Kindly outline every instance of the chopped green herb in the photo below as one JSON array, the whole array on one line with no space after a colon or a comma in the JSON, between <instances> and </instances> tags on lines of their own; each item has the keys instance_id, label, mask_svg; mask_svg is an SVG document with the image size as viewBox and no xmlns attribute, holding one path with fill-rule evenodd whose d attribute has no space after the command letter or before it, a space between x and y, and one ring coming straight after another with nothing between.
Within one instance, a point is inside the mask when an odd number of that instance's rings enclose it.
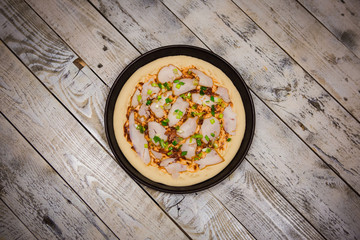
<instances>
[{"instance_id":1,"label":"chopped green herb","mask_svg":"<svg viewBox=\"0 0 360 240\"><path fill-rule=\"evenodd\" d=\"M175 147L178 143L178 142L174 140L172 143Z\"/></svg>"},{"instance_id":2,"label":"chopped green herb","mask_svg":"<svg viewBox=\"0 0 360 240\"><path fill-rule=\"evenodd\" d=\"M203 90L200 90L200 95L204 96L203 95L205 94Z\"/></svg>"},{"instance_id":3,"label":"chopped green herb","mask_svg":"<svg viewBox=\"0 0 360 240\"><path fill-rule=\"evenodd\" d=\"M197 108L197 104L194 104L192 107L192 109L196 109Z\"/></svg>"},{"instance_id":4,"label":"chopped green herb","mask_svg":"<svg viewBox=\"0 0 360 240\"><path fill-rule=\"evenodd\" d=\"M155 143L159 142L161 140L160 137L156 136L155 135L153 139Z\"/></svg>"},{"instance_id":5,"label":"chopped green herb","mask_svg":"<svg viewBox=\"0 0 360 240\"><path fill-rule=\"evenodd\" d=\"M155 82L150 85L153 87L154 87L158 86Z\"/></svg>"},{"instance_id":6,"label":"chopped green herb","mask_svg":"<svg viewBox=\"0 0 360 240\"><path fill-rule=\"evenodd\" d=\"M158 82L158 86L161 90L162 89L164 88L163 84L159 83Z\"/></svg>"},{"instance_id":7,"label":"chopped green herb","mask_svg":"<svg viewBox=\"0 0 360 240\"><path fill-rule=\"evenodd\" d=\"M175 129L178 130L179 130L180 127L179 126L175 126Z\"/></svg>"},{"instance_id":8,"label":"chopped green herb","mask_svg":"<svg viewBox=\"0 0 360 240\"><path fill-rule=\"evenodd\" d=\"M179 109L177 109L173 111L176 113L179 112Z\"/></svg>"},{"instance_id":9,"label":"chopped green herb","mask_svg":"<svg viewBox=\"0 0 360 240\"><path fill-rule=\"evenodd\" d=\"M202 144L201 140L199 139L196 140L198 146L201 146Z\"/></svg>"},{"instance_id":10,"label":"chopped green herb","mask_svg":"<svg viewBox=\"0 0 360 240\"><path fill-rule=\"evenodd\" d=\"M201 86L200 89L204 91L208 90L207 89L207 87Z\"/></svg>"},{"instance_id":11,"label":"chopped green herb","mask_svg":"<svg viewBox=\"0 0 360 240\"><path fill-rule=\"evenodd\" d=\"M218 115L219 119L222 119L223 118L223 114L221 113Z\"/></svg>"},{"instance_id":12,"label":"chopped green herb","mask_svg":"<svg viewBox=\"0 0 360 240\"><path fill-rule=\"evenodd\" d=\"M171 151L166 154L169 156L173 154L173 151Z\"/></svg>"},{"instance_id":13,"label":"chopped green herb","mask_svg":"<svg viewBox=\"0 0 360 240\"><path fill-rule=\"evenodd\" d=\"M140 133L144 133L145 132L145 128L143 126L139 125L138 126L137 124L136 129L140 131Z\"/></svg>"},{"instance_id":14,"label":"chopped green herb","mask_svg":"<svg viewBox=\"0 0 360 240\"><path fill-rule=\"evenodd\" d=\"M174 68L173 71L174 74L177 74L178 73L178 69Z\"/></svg>"},{"instance_id":15,"label":"chopped green herb","mask_svg":"<svg viewBox=\"0 0 360 240\"><path fill-rule=\"evenodd\" d=\"M214 96L210 96L210 99L213 103L215 101L214 98Z\"/></svg>"},{"instance_id":16,"label":"chopped green herb","mask_svg":"<svg viewBox=\"0 0 360 240\"><path fill-rule=\"evenodd\" d=\"M191 97L191 95L190 91L187 95L187 96L190 100Z\"/></svg>"},{"instance_id":17,"label":"chopped green herb","mask_svg":"<svg viewBox=\"0 0 360 240\"><path fill-rule=\"evenodd\" d=\"M213 133L210 134L212 135L210 136L215 137L215 134Z\"/></svg>"},{"instance_id":18,"label":"chopped green herb","mask_svg":"<svg viewBox=\"0 0 360 240\"><path fill-rule=\"evenodd\" d=\"M169 83L167 81L165 84L164 82L164 86L167 90L171 90L171 87Z\"/></svg>"},{"instance_id":19,"label":"chopped green herb","mask_svg":"<svg viewBox=\"0 0 360 240\"><path fill-rule=\"evenodd\" d=\"M194 117L195 117L195 112L191 112L191 116Z\"/></svg>"},{"instance_id":20,"label":"chopped green herb","mask_svg":"<svg viewBox=\"0 0 360 240\"><path fill-rule=\"evenodd\" d=\"M192 137L195 138L200 138L200 139L204 136L201 134L196 134Z\"/></svg>"},{"instance_id":21,"label":"chopped green herb","mask_svg":"<svg viewBox=\"0 0 360 240\"><path fill-rule=\"evenodd\" d=\"M159 100L162 98L160 95L156 98Z\"/></svg>"},{"instance_id":22,"label":"chopped green herb","mask_svg":"<svg viewBox=\"0 0 360 240\"><path fill-rule=\"evenodd\" d=\"M181 86L182 85L178 83L177 85L176 83L176 87L178 90Z\"/></svg>"},{"instance_id":23,"label":"chopped green herb","mask_svg":"<svg viewBox=\"0 0 360 240\"><path fill-rule=\"evenodd\" d=\"M185 156L187 153L187 151L182 151L181 154L181 156Z\"/></svg>"},{"instance_id":24,"label":"chopped green herb","mask_svg":"<svg viewBox=\"0 0 360 240\"><path fill-rule=\"evenodd\" d=\"M173 100L169 98L166 98L165 101L167 103L171 103Z\"/></svg>"},{"instance_id":25,"label":"chopped green herb","mask_svg":"<svg viewBox=\"0 0 360 240\"><path fill-rule=\"evenodd\" d=\"M192 74L192 71L188 70L188 72L187 72L189 75Z\"/></svg>"},{"instance_id":26,"label":"chopped green herb","mask_svg":"<svg viewBox=\"0 0 360 240\"><path fill-rule=\"evenodd\" d=\"M162 138L160 141L160 146L163 148L167 147L166 146L165 142Z\"/></svg>"},{"instance_id":27,"label":"chopped green herb","mask_svg":"<svg viewBox=\"0 0 360 240\"><path fill-rule=\"evenodd\" d=\"M183 115L183 112L179 110L176 117L177 119L181 119Z\"/></svg>"},{"instance_id":28,"label":"chopped green herb","mask_svg":"<svg viewBox=\"0 0 360 240\"><path fill-rule=\"evenodd\" d=\"M230 142L231 140L231 138L229 138L225 141Z\"/></svg>"},{"instance_id":29,"label":"chopped green herb","mask_svg":"<svg viewBox=\"0 0 360 240\"><path fill-rule=\"evenodd\" d=\"M181 94L180 97L183 97L181 98L186 99L186 96L183 94Z\"/></svg>"},{"instance_id":30,"label":"chopped green herb","mask_svg":"<svg viewBox=\"0 0 360 240\"><path fill-rule=\"evenodd\" d=\"M146 105L149 105L153 102L151 100L147 100Z\"/></svg>"},{"instance_id":31,"label":"chopped green herb","mask_svg":"<svg viewBox=\"0 0 360 240\"><path fill-rule=\"evenodd\" d=\"M208 103L211 101L208 100L204 102Z\"/></svg>"},{"instance_id":32,"label":"chopped green herb","mask_svg":"<svg viewBox=\"0 0 360 240\"><path fill-rule=\"evenodd\" d=\"M169 119L164 119L166 120L161 121L161 123L163 126L167 126L169 121Z\"/></svg>"},{"instance_id":33,"label":"chopped green herb","mask_svg":"<svg viewBox=\"0 0 360 240\"><path fill-rule=\"evenodd\" d=\"M202 156L202 153L201 151L198 155L201 159Z\"/></svg>"},{"instance_id":34,"label":"chopped green herb","mask_svg":"<svg viewBox=\"0 0 360 240\"><path fill-rule=\"evenodd\" d=\"M173 147L169 147L168 150L173 150Z\"/></svg>"},{"instance_id":35,"label":"chopped green herb","mask_svg":"<svg viewBox=\"0 0 360 240\"><path fill-rule=\"evenodd\" d=\"M210 153L211 152L211 148L207 148L206 151L206 153Z\"/></svg>"},{"instance_id":36,"label":"chopped green herb","mask_svg":"<svg viewBox=\"0 0 360 240\"><path fill-rule=\"evenodd\" d=\"M179 82L179 83L181 86L185 84L184 82Z\"/></svg>"},{"instance_id":37,"label":"chopped green herb","mask_svg":"<svg viewBox=\"0 0 360 240\"><path fill-rule=\"evenodd\" d=\"M139 95L137 97L138 102L140 103L142 98L142 97L143 96Z\"/></svg>"},{"instance_id":38,"label":"chopped green herb","mask_svg":"<svg viewBox=\"0 0 360 240\"><path fill-rule=\"evenodd\" d=\"M144 148L148 148L148 144L144 144Z\"/></svg>"},{"instance_id":39,"label":"chopped green herb","mask_svg":"<svg viewBox=\"0 0 360 240\"><path fill-rule=\"evenodd\" d=\"M205 138L209 143L210 140L208 136L206 135L205 134Z\"/></svg>"},{"instance_id":40,"label":"chopped green herb","mask_svg":"<svg viewBox=\"0 0 360 240\"><path fill-rule=\"evenodd\" d=\"M215 107L213 104L211 107L211 112L212 116L215 116Z\"/></svg>"},{"instance_id":41,"label":"chopped green herb","mask_svg":"<svg viewBox=\"0 0 360 240\"><path fill-rule=\"evenodd\" d=\"M152 94L152 90L150 89L148 89L147 94L150 95Z\"/></svg>"},{"instance_id":42,"label":"chopped green herb","mask_svg":"<svg viewBox=\"0 0 360 240\"><path fill-rule=\"evenodd\" d=\"M172 82L177 83L181 80L175 80Z\"/></svg>"},{"instance_id":43,"label":"chopped green herb","mask_svg":"<svg viewBox=\"0 0 360 240\"><path fill-rule=\"evenodd\" d=\"M214 119L210 119L210 123L213 124L215 123L215 120Z\"/></svg>"}]
</instances>

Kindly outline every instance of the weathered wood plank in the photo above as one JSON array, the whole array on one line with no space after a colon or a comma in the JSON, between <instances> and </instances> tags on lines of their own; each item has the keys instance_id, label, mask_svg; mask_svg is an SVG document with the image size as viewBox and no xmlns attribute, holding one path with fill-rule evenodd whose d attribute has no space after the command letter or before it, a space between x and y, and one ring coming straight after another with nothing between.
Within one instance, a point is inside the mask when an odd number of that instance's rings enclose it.
<instances>
[{"instance_id":1,"label":"weathered wood plank","mask_svg":"<svg viewBox=\"0 0 360 240\"><path fill-rule=\"evenodd\" d=\"M27 240L31 240L36 239L34 236L25 226L11 211L0 199L0 239L12 239ZM1 196L2 194L2 188L1 186L0 195Z\"/></svg>"},{"instance_id":2,"label":"weathered wood plank","mask_svg":"<svg viewBox=\"0 0 360 240\"><path fill-rule=\"evenodd\" d=\"M341 43L297 2L292 0L273 0L269 1L261 0L254 1L238 0L233 1L279 45L296 61L336 99L360 121L360 60L348 49Z\"/></svg>"},{"instance_id":3,"label":"weathered wood plank","mask_svg":"<svg viewBox=\"0 0 360 240\"><path fill-rule=\"evenodd\" d=\"M108 154L72 116L15 57L1 42L0 59L3 63L0 67L1 82L0 109L14 125L33 145L62 177L114 232L119 238L130 239L147 238L162 239L166 238L177 239L183 239L187 238L184 234L170 219L118 165Z\"/></svg>"},{"instance_id":4,"label":"weathered wood plank","mask_svg":"<svg viewBox=\"0 0 360 240\"><path fill-rule=\"evenodd\" d=\"M359 179L360 175L360 165L357 158L360 154L360 124L347 112L300 67L243 13L236 5L229 1L209 1L203 2L164 1L168 7L214 51L222 56L236 67L250 87L258 96L320 156L359 193L360 189Z\"/></svg>"},{"instance_id":5,"label":"weathered wood plank","mask_svg":"<svg viewBox=\"0 0 360 240\"><path fill-rule=\"evenodd\" d=\"M159 1L127 1L105 0L90 0L95 7L142 53L158 47L166 45L181 44L193 45L203 47L205 47L193 33L185 26Z\"/></svg>"},{"instance_id":6,"label":"weathered wood plank","mask_svg":"<svg viewBox=\"0 0 360 240\"><path fill-rule=\"evenodd\" d=\"M0 24L1 26L0 37L24 63L44 84L57 98L61 100L63 104L72 109L73 114L75 114L80 122L87 124L89 132L109 151L104 131L104 106L109 89L103 82L99 81L98 78L80 58L35 14L23 0L17 1L8 0L0 2Z\"/></svg>"},{"instance_id":7,"label":"weathered wood plank","mask_svg":"<svg viewBox=\"0 0 360 240\"><path fill-rule=\"evenodd\" d=\"M360 58L360 2L357 0L349 0L343 1L335 0L319 0L315 1L309 0L297 0L323 24L328 29L345 45L358 57Z\"/></svg>"},{"instance_id":8,"label":"weathered wood plank","mask_svg":"<svg viewBox=\"0 0 360 240\"><path fill-rule=\"evenodd\" d=\"M52 28L56 29L56 33L60 35L66 42L85 62L88 66L94 70L101 79L111 86L123 68L132 60L139 55L138 51L132 47L130 43L118 32L113 30L114 28L85 0L75 1L65 0L67 1L46 0L42 1L34 0L27 1L36 12L45 19Z\"/></svg>"},{"instance_id":9,"label":"weathered wood plank","mask_svg":"<svg viewBox=\"0 0 360 240\"><path fill-rule=\"evenodd\" d=\"M156 199L160 204L180 225L193 238L208 239L208 236L215 236L220 232L227 232L221 236L231 239L241 237L245 237L251 239L251 236L231 213L217 200L208 192L202 192L194 196L188 194L182 204L182 211L176 212L171 205L178 200L178 196L169 194L159 194L158 192L148 190ZM7 12L14 12L19 11L13 15L27 16L25 20L6 24L5 32L11 32L10 37L6 37L5 40L12 48L12 49L41 80L47 73L42 70L38 71L30 64L36 59L31 59L32 54L27 54L34 52L32 49L37 49L36 44L32 44L25 40L31 38L33 42L41 41L42 38L49 38L45 40L50 47L52 43L49 31L46 27L36 21L36 15L24 11L24 9L18 10L10 10L20 4L11 3L12 8L7 10ZM281 220L281 215L274 221L270 221L264 222L262 228L258 228L257 225L251 225L252 231L267 238L275 238L280 235L285 237L286 233L281 232L284 228L283 226L285 221L287 226L286 232L296 232L298 224L304 229L304 233L298 234L304 236L312 236L313 239L321 238L314 233L314 229L288 204L283 204L285 211L293 213L300 221L294 221L287 224L287 219ZM257 219L262 219L264 211L271 212L275 217L277 214L277 208L272 209L261 203L267 200L259 199L251 200L253 207L251 211L247 211L248 214ZM52 66L56 66L54 62L49 63L44 61L37 65L43 69L48 69L49 76L61 78L61 75L55 75L56 71L52 70ZM79 118L77 110L74 111L72 106L63 96L56 93L56 89L50 87L51 91L55 92L58 98L63 101L68 108ZM42 51L38 52L36 58L43 58L42 55L47 56L46 52L51 52L50 49L44 52ZM93 122L89 122L85 119L83 123L87 128L93 128ZM12 25L19 26L23 26L27 30L17 31ZM77 81L70 73L68 79L73 79L71 85L76 85ZM246 188L242 191L251 195L253 190L252 188ZM269 234L268 231L258 233L261 229L276 229ZM237 201L238 204L246 206L250 204L244 199L245 202ZM220 223L225 222L231 223L231 228L226 227ZM198 210L197 206L202 206L201 211ZM46 79L45 77L45 85L48 85ZM12 18L20 19L17 16ZM39 36L39 32L44 33ZM71 52L68 48L66 52ZM99 136L102 134L98 134L94 136Z\"/></svg>"},{"instance_id":10,"label":"weathered wood plank","mask_svg":"<svg viewBox=\"0 0 360 240\"><path fill-rule=\"evenodd\" d=\"M1 130L0 139L2 143L0 147L0 155L2 160L0 163L0 179L3 186L1 198L31 231L38 239L45 239L49 238L56 239L118 239L109 229L82 201L59 176L30 145L10 124L1 114L0 116L0 126Z\"/></svg>"}]
</instances>

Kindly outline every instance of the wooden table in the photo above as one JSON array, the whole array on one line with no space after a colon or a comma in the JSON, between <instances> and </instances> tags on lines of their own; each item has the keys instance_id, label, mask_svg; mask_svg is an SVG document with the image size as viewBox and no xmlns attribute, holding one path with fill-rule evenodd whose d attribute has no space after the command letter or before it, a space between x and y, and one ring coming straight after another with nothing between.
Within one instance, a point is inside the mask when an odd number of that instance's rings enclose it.
<instances>
[{"instance_id":1,"label":"wooden table","mask_svg":"<svg viewBox=\"0 0 360 240\"><path fill-rule=\"evenodd\" d=\"M360 0L232 0L183 1L47 0L2 0L0 4L0 111L1 146L0 177L0 239L247 239L360 239ZM250 89L256 108L256 129L252 146L240 167L229 177L215 187L193 194L169 194L156 191L136 183L116 163L105 138L103 117L106 97L115 79L125 66L141 54L155 48L172 44L187 44L209 49L227 60L240 72Z\"/></svg>"}]
</instances>

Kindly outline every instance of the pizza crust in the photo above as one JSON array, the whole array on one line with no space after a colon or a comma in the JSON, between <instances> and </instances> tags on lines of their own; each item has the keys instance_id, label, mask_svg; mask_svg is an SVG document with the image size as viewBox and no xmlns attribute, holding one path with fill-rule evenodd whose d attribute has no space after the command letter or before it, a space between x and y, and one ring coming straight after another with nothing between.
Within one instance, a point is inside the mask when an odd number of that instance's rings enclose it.
<instances>
[{"instance_id":1,"label":"pizza crust","mask_svg":"<svg viewBox=\"0 0 360 240\"><path fill-rule=\"evenodd\" d=\"M136 71L128 80L124 85L117 99L114 110L114 130L116 139L121 150L131 165L139 171L143 175L153 181L172 186L187 186L202 182L214 176L224 169L231 161L240 147L245 131L245 112L242 100L238 91L229 78L218 68L207 62L197 58L186 56L171 56L158 59L147 64ZM223 156L224 161L218 164L210 166L196 172L183 172L176 178L154 166L145 165L143 161L131 147L124 135L124 125L127 120L126 117L127 109L131 102L131 97L138 82L143 81L150 74L157 74L162 67L171 64L179 68L184 68L190 66L195 66L201 71L215 79L220 85L228 89L230 98L233 104L233 110L236 114L236 134L231 137L233 139L228 144L227 148Z\"/></svg>"}]
</instances>

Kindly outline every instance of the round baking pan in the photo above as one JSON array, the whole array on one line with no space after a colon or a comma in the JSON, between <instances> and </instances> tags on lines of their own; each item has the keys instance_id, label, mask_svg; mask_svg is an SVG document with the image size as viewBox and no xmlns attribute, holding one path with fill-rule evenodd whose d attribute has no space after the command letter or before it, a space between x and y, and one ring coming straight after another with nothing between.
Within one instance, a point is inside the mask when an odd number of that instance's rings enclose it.
<instances>
[{"instance_id":1,"label":"round baking pan","mask_svg":"<svg viewBox=\"0 0 360 240\"><path fill-rule=\"evenodd\" d=\"M172 193L190 193L200 191L208 188L222 181L234 171L243 160L250 146L254 134L255 120L255 114L253 102L247 86L239 73L229 63L219 56L207 50L197 47L185 45L172 45L155 49L143 54L128 65L120 74L113 85L107 99L105 111L105 129L108 142L117 161L124 170L136 181L157 190ZM240 94L244 105L246 118L246 127L244 137L240 146L235 156L232 160L220 173L209 179L193 185L187 186L170 186L153 181L145 177L133 167L123 154L117 143L114 132L113 117L116 100L124 84L131 76L134 72L143 66L159 58L177 55L183 55L198 58L208 62L222 70L232 81Z\"/></svg>"}]
</instances>

